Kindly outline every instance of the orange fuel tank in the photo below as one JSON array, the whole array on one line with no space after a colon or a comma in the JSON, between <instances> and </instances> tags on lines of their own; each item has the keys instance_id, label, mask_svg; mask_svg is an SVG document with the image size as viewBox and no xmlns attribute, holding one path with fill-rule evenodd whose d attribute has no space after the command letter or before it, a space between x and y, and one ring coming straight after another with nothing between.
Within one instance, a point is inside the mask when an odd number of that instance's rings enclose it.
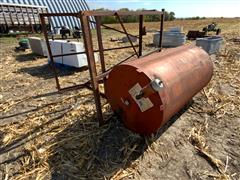
<instances>
[{"instance_id":1,"label":"orange fuel tank","mask_svg":"<svg viewBox=\"0 0 240 180\"><path fill-rule=\"evenodd\" d=\"M138 133L147 135L155 132L163 125L189 101L196 94L207 85L211 78L213 73L213 65L207 53L199 47L193 46L183 46L181 47L175 48L155 53L139 59L131 61L115 66L110 73L107 79L106 86L106 93L108 100L111 105L113 110L120 113L125 126L129 129Z\"/></svg>"}]
</instances>

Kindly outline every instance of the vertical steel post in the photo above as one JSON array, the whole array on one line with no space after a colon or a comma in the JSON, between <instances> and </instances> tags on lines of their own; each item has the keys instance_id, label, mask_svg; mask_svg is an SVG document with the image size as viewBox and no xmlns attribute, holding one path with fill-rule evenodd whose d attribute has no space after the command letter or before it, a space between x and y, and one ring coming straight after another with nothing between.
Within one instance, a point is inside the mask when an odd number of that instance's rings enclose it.
<instances>
[{"instance_id":1,"label":"vertical steel post","mask_svg":"<svg viewBox=\"0 0 240 180\"><path fill-rule=\"evenodd\" d=\"M142 43L143 29L143 15L139 15L139 57L142 56Z\"/></svg>"},{"instance_id":2,"label":"vertical steel post","mask_svg":"<svg viewBox=\"0 0 240 180\"><path fill-rule=\"evenodd\" d=\"M51 29L52 21L51 22L51 17L48 17L48 28ZM49 9L46 9L46 13L49 13L48 10ZM52 41L54 39L53 35L52 37ZM43 8L42 11L43 13Z\"/></svg>"},{"instance_id":3,"label":"vertical steel post","mask_svg":"<svg viewBox=\"0 0 240 180\"><path fill-rule=\"evenodd\" d=\"M97 37L98 43L99 52L101 67L102 73L105 73L106 71L105 65L104 54L104 49L102 41L101 25L101 17L97 16L95 16L96 24ZM103 78L104 88L104 93L106 92L105 89L106 77Z\"/></svg>"},{"instance_id":4,"label":"vertical steel post","mask_svg":"<svg viewBox=\"0 0 240 180\"><path fill-rule=\"evenodd\" d=\"M161 20L160 27L160 31L159 44L159 53L162 49L162 42L163 30L163 26L165 11L165 9L162 9Z\"/></svg>"},{"instance_id":5,"label":"vertical steel post","mask_svg":"<svg viewBox=\"0 0 240 180\"><path fill-rule=\"evenodd\" d=\"M97 116L99 123L99 125L102 125L104 123L103 120L101 105L100 96L99 86L97 78L96 79L97 75L96 66L94 56L92 39L90 26L89 25L89 17L83 14L85 13L81 12L79 14L81 22L83 34L84 44L85 46L88 63L92 86L95 102L97 112Z\"/></svg>"},{"instance_id":6,"label":"vertical steel post","mask_svg":"<svg viewBox=\"0 0 240 180\"><path fill-rule=\"evenodd\" d=\"M44 16L43 14L40 14L40 18L41 22L44 35L46 42L47 47L49 56L50 58L51 64L54 74L55 79L56 81L56 85L59 92L60 90L60 86L59 82L58 77L55 66L52 53L51 48L49 42L49 40L46 26Z\"/></svg>"}]
</instances>

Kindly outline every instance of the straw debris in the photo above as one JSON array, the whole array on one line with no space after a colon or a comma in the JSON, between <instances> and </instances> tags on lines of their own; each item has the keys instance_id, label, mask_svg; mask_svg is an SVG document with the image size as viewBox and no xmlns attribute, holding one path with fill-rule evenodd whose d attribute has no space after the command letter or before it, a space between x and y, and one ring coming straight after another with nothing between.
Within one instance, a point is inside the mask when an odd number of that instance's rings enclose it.
<instances>
[{"instance_id":1,"label":"straw debris","mask_svg":"<svg viewBox=\"0 0 240 180\"><path fill-rule=\"evenodd\" d=\"M46 95L55 89L54 79L46 62L46 58L35 60L26 60L27 55L31 58L28 52L18 54L8 49L13 49L16 43L12 45L6 44L6 48L0 49L4 59L0 65L2 81L0 100L0 107L1 119L4 123L0 125L0 171L2 179L10 179L14 180L27 179L111 179L116 180L142 177L146 171L145 179L153 178L156 173L162 174L162 179L172 178L176 171L180 172L183 164L179 157L190 158L181 155L185 153L182 146L191 152L184 140L190 141L197 152L204 158L216 169L218 173L205 173L209 177L220 179L238 178L239 171L232 172L232 168L239 169L239 136L240 129L237 120L240 116L240 62L237 57L239 52L239 45L230 40L239 36L236 20L221 24L226 42L226 47L216 56L211 57L214 63L214 75L209 85L194 98L194 103L187 111L189 122L175 129L180 134L186 132L180 129L191 129L188 139L180 137L176 137L176 133L163 134L167 138L159 140L155 138L146 139L127 130L112 113L109 105L103 99L103 113L106 118L111 118L110 122L99 128L95 115L95 106L92 93L87 89L67 93ZM210 151L214 144L209 143L210 136L209 131L218 132L218 128L228 134L224 136L226 144L223 149L230 159L225 163ZM65 86L82 83L89 79L89 71L75 72L60 71L60 82ZM116 63L118 59L132 54L132 50L119 50L115 52L106 52L106 63L108 68ZM187 29L202 28L203 23L208 23L212 20L200 20L193 26L192 21L177 21L171 22L165 27L180 25L184 22ZM144 47L144 51L151 50L152 33L149 33L144 37L148 46ZM131 33L138 32L136 23L126 25L132 29ZM173 144L176 138L183 139L176 150ZM110 47L109 38L107 40L103 35L105 48ZM158 25L151 23L149 27L158 30ZM192 172L193 178L198 179L197 172ZM190 124L191 119L196 120L199 124ZM114 38L118 38L119 34L109 34ZM205 120L206 115L211 120ZM99 63L96 68L100 71ZM199 171L198 167L193 171ZM114 46L120 45L115 42ZM234 159L238 162L233 164ZM148 167L147 159L150 162Z\"/></svg>"}]
</instances>

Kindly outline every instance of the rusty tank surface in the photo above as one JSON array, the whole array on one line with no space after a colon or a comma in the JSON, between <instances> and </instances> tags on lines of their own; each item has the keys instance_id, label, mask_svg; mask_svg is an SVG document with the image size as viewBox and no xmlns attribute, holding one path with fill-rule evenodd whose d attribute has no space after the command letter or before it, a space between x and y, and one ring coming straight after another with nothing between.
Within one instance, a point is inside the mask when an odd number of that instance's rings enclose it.
<instances>
[{"instance_id":1,"label":"rusty tank surface","mask_svg":"<svg viewBox=\"0 0 240 180\"><path fill-rule=\"evenodd\" d=\"M198 47L190 45L191 46L184 46L155 53L139 59L131 61L115 66L108 76L106 84L106 93L108 100L114 111L120 113L121 116L124 123L127 128L135 132L146 135L155 132L163 125L187 103L191 100L191 98L207 85L211 78L213 73L213 65L208 55L205 51Z\"/></svg>"}]
</instances>

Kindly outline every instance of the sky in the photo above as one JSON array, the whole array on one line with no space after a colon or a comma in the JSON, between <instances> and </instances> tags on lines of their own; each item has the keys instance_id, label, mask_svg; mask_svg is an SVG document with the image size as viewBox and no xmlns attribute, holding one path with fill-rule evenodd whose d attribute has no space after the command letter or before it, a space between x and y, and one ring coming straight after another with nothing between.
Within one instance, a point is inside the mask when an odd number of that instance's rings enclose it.
<instances>
[{"instance_id":1,"label":"sky","mask_svg":"<svg viewBox=\"0 0 240 180\"><path fill-rule=\"evenodd\" d=\"M91 9L105 8L115 10L122 8L128 8L134 10L144 8L149 10L154 9L161 10L163 7L167 11L173 11L176 17L191 17L195 16L206 17L240 17L240 0L86 0Z\"/></svg>"}]
</instances>

